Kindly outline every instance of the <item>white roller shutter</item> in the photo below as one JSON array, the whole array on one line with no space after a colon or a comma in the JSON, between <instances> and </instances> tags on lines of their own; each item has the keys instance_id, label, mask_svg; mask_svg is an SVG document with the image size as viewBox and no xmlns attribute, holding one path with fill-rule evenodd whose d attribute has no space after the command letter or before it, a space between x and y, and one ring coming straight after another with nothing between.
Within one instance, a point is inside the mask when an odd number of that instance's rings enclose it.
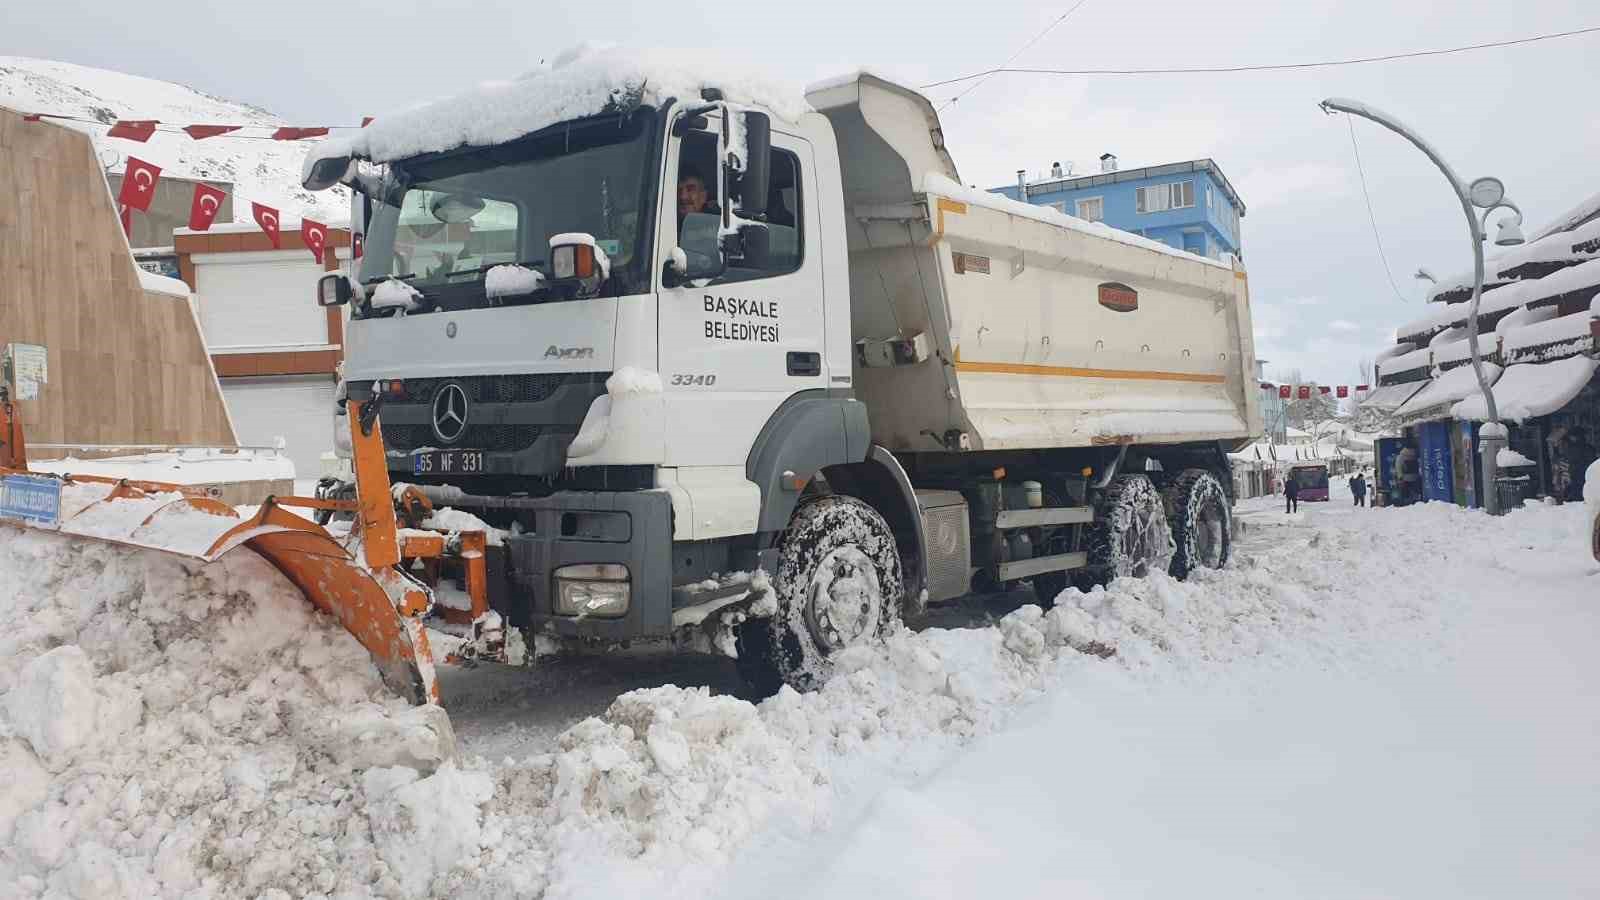
<instances>
[{"instance_id":1,"label":"white roller shutter","mask_svg":"<svg viewBox=\"0 0 1600 900\"><path fill-rule=\"evenodd\" d=\"M332 421L335 381L329 376L274 376L270 377L221 379L222 390L236 429L238 442L248 445L272 445L280 435L287 443L286 452L295 465L297 479L314 479L321 474L321 455L333 449Z\"/></svg>"}]
</instances>

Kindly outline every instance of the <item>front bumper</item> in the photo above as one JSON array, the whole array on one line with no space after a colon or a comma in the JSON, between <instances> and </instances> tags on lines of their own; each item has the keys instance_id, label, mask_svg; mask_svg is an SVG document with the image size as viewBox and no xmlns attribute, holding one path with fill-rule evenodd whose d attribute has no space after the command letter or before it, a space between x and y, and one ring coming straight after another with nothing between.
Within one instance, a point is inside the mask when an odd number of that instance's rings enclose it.
<instances>
[{"instance_id":1,"label":"front bumper","mask_svg":"<svg viewBox=\"0 0 1600 900\"><path fill-rule=\"evenodd\" d=\"M661 491L587 492L567 491L534 501L534 531L509 537L505 541L513 606L525 606L526 619L534 630L568 637L613 641L670 636L672 629L672 510L669 494ZM630 602L626 613L614 618L568 616L555 614L555 573L560 567L585 564L618 564L629 570ZM513 613L513 623L524 617Z\"/></svg>"}]
</instances>

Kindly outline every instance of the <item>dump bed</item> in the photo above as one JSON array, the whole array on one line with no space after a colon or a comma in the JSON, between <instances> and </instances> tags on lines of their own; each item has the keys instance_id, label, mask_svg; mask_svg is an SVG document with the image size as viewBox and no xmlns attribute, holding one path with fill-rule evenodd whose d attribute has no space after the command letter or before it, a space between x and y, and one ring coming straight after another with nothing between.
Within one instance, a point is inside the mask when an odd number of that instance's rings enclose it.
<instances>
[{"instance_id":1,"label":"dump bed","mask_svg":"<svg viewBox=\"0 0 1600 900\"><path fill-rule=\"evenodd\" d=\"M857 342L854 391L869 407L874 440L898 452L952 448L962 439L974 450L1219 441L1242 446L1261 434L1246 276L1243 268L1195 256L1143 238L961 185L933 109L920 94L864 73L811 88L807 99L832 122L841 157L849 247L853 336Z\"/></svg>"}]
</instances>

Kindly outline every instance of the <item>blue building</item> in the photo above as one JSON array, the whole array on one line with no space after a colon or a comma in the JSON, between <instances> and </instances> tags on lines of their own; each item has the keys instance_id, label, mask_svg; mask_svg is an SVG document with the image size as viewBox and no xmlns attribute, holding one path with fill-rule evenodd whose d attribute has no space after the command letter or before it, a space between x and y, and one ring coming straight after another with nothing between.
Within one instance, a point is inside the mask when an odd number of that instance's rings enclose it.
<instances>
[{"instance_id":1,"label":"blue building","mask_svg":"<svg viewBox=\"0 0 1600 900\"><path fill-rule=\"evenodd\" d=\"M1162 242L1172 247L1217 259L1228 253L1241 257L1240 221L1246 209L1233 187L1213 160L1205 159L1120 171L1115 156L1106 153L1101 159L1102 170L1099 174L1076 176L1065 174L1057 163L1050 175L1031 182L1021 170L1016 185L990 189L997 194L1056 209L1085 220L1097 221Z\"/></svg>"}]
</instances>

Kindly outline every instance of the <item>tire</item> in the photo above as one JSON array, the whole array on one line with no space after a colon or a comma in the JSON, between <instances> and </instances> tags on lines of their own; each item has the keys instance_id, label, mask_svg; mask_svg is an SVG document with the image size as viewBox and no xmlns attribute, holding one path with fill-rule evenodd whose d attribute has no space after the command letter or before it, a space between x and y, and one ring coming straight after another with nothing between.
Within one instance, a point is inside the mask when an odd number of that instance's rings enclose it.
<instances>
[{"instance_id":1,"label":"tire","mask_svg":"<svg viewBox=\"0 0 1600 900\"><path fill-rule=\"evenodd\" d=\"M1221 568L1227 563L1231 550L1231 511L1227 496L1221 484L1213 474L1203 469L1188 469L1164 491L1163 497L1172 532L1175 550L1169 571L1174 578L1185 579L1197 568Z\"/></svg>"},{"instance_id":2,"label":"tire","mask_svg":"<svg viewBox=\"0 0 1600 900\"><path fill-rule=\"evenodd\" d=\"M1141 474L1119 475L1096 500L1097 516L1090 545L1089 562L1104 578L1143 577L1154 571L1168 571L1173 553L1173 543L1162 498L1149 478Z\"/></svg>"},{"instance_id":3,"label":"tire","mask_svg":"<svg viewBox=\"0 0 1600 900\"><path fill-rule=\"evenodd\" d=\"M772 584L778 609L771 619L751 619L740 625L737 636L738 669L752 691L764 696L774 693L785 683L801 691L818 687L828 678L832 656L843 649L879 641L899 622L904 592L901 564L893 532L881 515L868 504L851 497L834 495L806 501L796 510L780 542L778 570Z\"/></svg>"}]
</instances>

